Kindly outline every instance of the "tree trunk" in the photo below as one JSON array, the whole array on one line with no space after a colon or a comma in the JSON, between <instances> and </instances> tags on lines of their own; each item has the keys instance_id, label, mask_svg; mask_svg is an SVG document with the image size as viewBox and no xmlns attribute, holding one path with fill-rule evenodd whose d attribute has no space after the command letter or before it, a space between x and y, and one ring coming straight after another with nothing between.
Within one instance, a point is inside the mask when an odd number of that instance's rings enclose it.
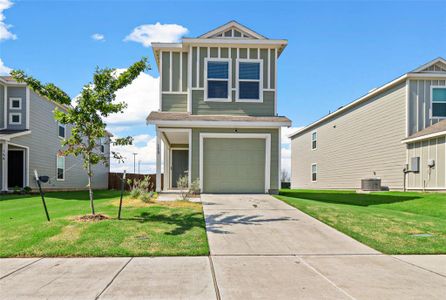
<instances>
[{"instance_id":1,"label":"tree trunk","mask_svg":"<svg viewBox=\"0 0 446 300\"><path fill-rule=\"evenodd\" d=\"M89 192L90 204L92 215L95 215L94 204L93 198L92 181L91 169L91 165L89 162L88 167L88 182Z\"/></svg>"}]
</instances>

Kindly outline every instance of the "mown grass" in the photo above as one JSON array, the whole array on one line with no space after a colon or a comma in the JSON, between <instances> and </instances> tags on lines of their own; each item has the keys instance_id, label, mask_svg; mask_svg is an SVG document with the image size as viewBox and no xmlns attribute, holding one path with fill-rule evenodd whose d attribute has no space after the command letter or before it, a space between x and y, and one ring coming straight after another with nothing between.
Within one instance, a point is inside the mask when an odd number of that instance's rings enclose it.
<instances>
[{"instance_id":1,"label":"mown grass","mask_svg":"<svg viewBox=\"0 0 446 300\"><path fill-rule=\"evenodd\" d=\"M365 244L379 251L389 254L446 254L446 193L423 193L383 192L367 194L359 194L352 191L289 190L282 190L277 198L293 206L327 224ZM432 236L425 237L421 236L414 236L414 234L431 234Z\"/></svg>"},{"instance_id":2,"label":"mown grass","mask_svg":"<svg viewBox=\"0 0 446 300\"><path fill-rule=\"evenodd\" d=\"M95 200L96 212L108 215L112 219L96 222L78 222L75 217L90 213L88 197L88 192L55 192L46 194L46 199L51 221L47 223L43 209L40 196L0 195L0 257L71 256L152 256L206 255L209 253L201 204L181 201L165 203L161 202L146 204L126 198L122 212L122 220L117 219L119 192L113 191L95 191Z\"/></svg>"}]
</instances>

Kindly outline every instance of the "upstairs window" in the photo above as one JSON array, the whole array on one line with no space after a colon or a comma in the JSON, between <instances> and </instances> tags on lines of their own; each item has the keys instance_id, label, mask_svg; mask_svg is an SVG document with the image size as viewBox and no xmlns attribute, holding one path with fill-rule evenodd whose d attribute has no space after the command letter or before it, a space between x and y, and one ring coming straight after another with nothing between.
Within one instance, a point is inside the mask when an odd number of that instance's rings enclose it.
<instances>
[{"instance_id":1,"label":"upstairs window","mask_svg":"<svg viewBox=\"0 0 446 300\"><path fill-rule=\"evenodd\" d=\"M100 149L101 153L104 153L105 152L105 148L106 140L105 138L101 138L100 141Z\"/></svg>"},{"instance_id":2,"label":"upstairs window","mask_svg":"<svg viewBox=\"0 0 446 300\"><path fill-rule=\"evenodd\" d=\"M206 74L205 93L207 101L230 101L230 86L229 81L230 69L230 64L229 60L225 59L210 59L205 61L206 67L205 65Z\"/></svg>"},{"instance_id":3,"label":"upstairs window","mask_svg":"<svg viewBox=\"0 0 446 300\"><path fill-rule=\"evenodd\" d=\"M22 108L22 99L20 98L10 98L10 103L9 101L10 105L9 108L12 110L17 110Z\"/></svg>"},{"instance_id":4,"label":"upstairs window","mask_svg":"<svg viewBox=\"0 0 446 300\"><path fill-rule=\"evenodd\" d=\"M317 164L312 164L311 167L311 178L312 182L316 182L317 180Z\"/></svg>"},{"instance_id":5,"label":"upstairs window","mask_svg":"<svg viewBox=\"0 0 446 300\"><path fill-rule=\"evenodd\" d=\"M66 136L66 126L63 124L58 123L58 134L59 138L65 138Z\"/></svg>"},{"instance_id":6,"label":"upstairs window","mask_svg":"<svg viewBox=\"0 0 446 300\"><path fill-rule=\"evenodd\" d=\"M237 83L238 83L237 97L237 101L242 102L246 101L249 102L262 102L262 82L263 82L261 70L263 69L261 60L251 60L239 59L238 62Z\"/></svg>"},{"instance_id":7,"label":"upstairs window","mask_svg":"<svg viewBox=\"0 0 446 300\"><path fill-rule=\"evenodd\" d=\"M446 87L432 87L432 104L431 111L432 117L437 118L446 118Z\"/></svg>"},{"instance_id":8,"label":"upstairs window","mask_svg":"<svg viewBox=\"0 0 446 300\"><path fill-rule=\"evenodd\" d=\"M57 160L56 173L57 171L56 177L58 181L63 181L65 178L65 157L63 156L57 155Z\"/></svg>"},{"instance_id":9,"label":"upstairs window","mask_svg":"<svg viewBox=\"0 0 446 300\"><path fill-rule=\"evenodd\" d=\"M314 150L317 148L317 133L316 131L312 133L311 138L311 149Z\"/></svg>"},{"instance_id":10,"label":"upstairs window","mask_svg":"<svg viewBox=\"0 0 446 300\"><path fill-rule=\"evenodd\" d=\"M21 123L21 115L22 117L21 113L10 113L9 116L9 124L12 125L21 125L22 121Z\"/></svg>"}]
</instances>

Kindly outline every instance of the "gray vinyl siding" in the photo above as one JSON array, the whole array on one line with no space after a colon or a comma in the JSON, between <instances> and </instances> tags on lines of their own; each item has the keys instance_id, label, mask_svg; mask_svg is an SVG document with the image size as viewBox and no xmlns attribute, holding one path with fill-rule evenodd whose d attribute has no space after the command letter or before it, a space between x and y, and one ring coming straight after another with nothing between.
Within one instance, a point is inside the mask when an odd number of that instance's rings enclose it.
<instances>
[{"instance_id":1,"label":"gray vinyl siding","mask_svg":"<svg viewBox=\"0 0 446 300\"><path fill-rule=\"evenodd\" d=\"M162 97L162 111L175 112L186 112L187 110L187 95L179 94L163 94Z\"/></svg>"},{"instance_id":2,"label":"gray vinyl siding","mask_svg":"<svg viewBox=\"0 0 446 300\"><path fill-rule=\"evenodd\" d=\"M5 87L4 86L0 84L0 128L2 128L6 127L6 124L4 118L4 111L5 107L4 94Z\"/></svg>"},{"instance_id":3,"label":"gray vinyl siding","mask_svg":"<svg viewBox=\"0 0 446 300\"><path fill-rule=\"evenodd\" d=\"M3 159L0 159L0 192L1 190L1 189L3 181L3 176L2 172L3 164ZM0 153L3 157L3 144L0 144Z\"/></svg>"},{"instance_id":4,"label":"gray vinyl siding","mask_svg":"<svg viewBox=\"0 0 446 300\"><path fill-rule=\"evenodd\" d=\"M415 80L411 79L409 82L408 110L409 122L409 126L408 130L409 136L434 124L438 122L442 118L430 118L431 100L431 86L446 86L446 80L442 79L436 80L432 79L426 80Z\"/></svg>"},{"instance_id":5,"label":"gray vinyl siding","mask_svg":"<svg viewBox=\"0 0 446 300\"><path fill-rule=\"evenodd\" d=\"M434 138L408 144L408 161L409 165L412 157L420 157L420 172L416 173L408 173L407 178L407 188L420 190L424 189L446 189L446 169L446 139L443 135L443 137ZM429 171L428 162L431 159L435 161L435 166Z\"/></svg>"},{"instance_id":6,"label":"gray vinyl siding","mask_svg":"<svg viewBox=\"0 0 446 300\"><path fill-rule=\"evenodd\" d=\"M192 128L192 164L191 176L192 180L194 180L199 177L199 160L200 156L199 151L199 133L232 133L236 132L235 129L239 133L267 133L271 134L271 158L270 181L270 188L274 190L278 189L278 182L279 174L278 170L279 156L278 148L279 138L279 129L249 129L213 128Z\"/></svg>"},{"instance_id":7,"label":"gray vinyl siding","mask_svg":"<svg viewBox=\"0 0 446 300\"><path fill-rule=\"evenodd\" d=\"M86 173L82 165L82 159L69 156L65 157L65 181L56 181L56 158L60 145L61 140L58 136L58 125L54 118L53 111L56 106L52 103L39 97L38 95L31 91L30 96L31 113L30 124L31 134L10 139L12 143L22 146L29 147L29 171L27 175L29 178L29 185L33 188L37 188L33 176L33 171L37 170L40 175L48 175L51 179L50 184L45 184L46 189L86 189L87 181ZM109 167L99 164L93 168L94 175L93 182L93 187L103 189L108 188L108 179ZM105 147L105 154L110 152L108 143ZM70 130L68 125L65 133L69 136Z\"/></svg>"},{"instance_id":8,"label":"gray vinyl siding","mask_svg":"<svg viewBox=\"0 0 446 300\"><path fill-rule=\"evenodd\" d=\"M26 101L26 88L24 87L8 87L7 90L7 107L6 105L7 113L7 127L8 129L17 130L21 130L26 129L26 117L27 112ZM21 124L9 124L9 115L12 113L20 113L21 115ZM10 102L11 98L20 98L21 100L21 109L10 109Z\"/></svg>"},{"instance_id":9,"label":"gray vinyl siding","mask_svg":"<svg viewBox=\"0 0 446 300\"><path fill-rule=\"evenodd\" d=\"M271 116L274 109L274 92L270 91L263 91L263 103L257 103L235 102L235 91L232 92L232 102L220 102L204 101L204 90L192 90L192 114L209 115L221 114L228 115L241 115L264 116Z\"/></svg>"},{"instance_id":10,"label":"gray vinyl siding","mask_svg":"<svg viewBox=\"0 0 446 300\"><path fill-rule=\"evenodd\" d=\"M387 186L391 189L403 189L403 171L406 161L406 147L401 142L406 136L406 86L404 82L384 92L313 128L310 128L291 140L292 171L292 188L339 189L359 189L361 179L376 176L382 178L382 185ZM311 133L317 130L317 150L311 150ZM317 163L317 182L311 182L311 167L313 163Z\"/></svg>"}]
</instances>

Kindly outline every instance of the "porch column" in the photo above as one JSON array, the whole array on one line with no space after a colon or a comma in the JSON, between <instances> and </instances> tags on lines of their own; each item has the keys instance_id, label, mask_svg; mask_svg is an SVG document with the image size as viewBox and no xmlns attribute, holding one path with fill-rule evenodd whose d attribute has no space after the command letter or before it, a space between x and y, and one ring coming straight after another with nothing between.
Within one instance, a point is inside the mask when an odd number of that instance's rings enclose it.
<instances>
[{"instance_id":1,"label":"porch column","mask_svg":"<svg viewBox=\"0 0 446 300\"><path fill-rule=\"evenodd\" d=\"M161 132L160 132L157 127L156 132L156 190L157 192L161 192Z\"/></svg>"},{"instance_id":2,"label":"porch column","mask_svg":"<svg viewBox=\"0 0 446 300\"><path fill-rule=\"evenodd\" d=\"M1 169L2 175L2 183L1 181L2 187L2 191L8 191L8 182L7 178L8 168L8 143L7 141L3 141L2 144L2 171Z\"/></svg>"}]
</instances>

